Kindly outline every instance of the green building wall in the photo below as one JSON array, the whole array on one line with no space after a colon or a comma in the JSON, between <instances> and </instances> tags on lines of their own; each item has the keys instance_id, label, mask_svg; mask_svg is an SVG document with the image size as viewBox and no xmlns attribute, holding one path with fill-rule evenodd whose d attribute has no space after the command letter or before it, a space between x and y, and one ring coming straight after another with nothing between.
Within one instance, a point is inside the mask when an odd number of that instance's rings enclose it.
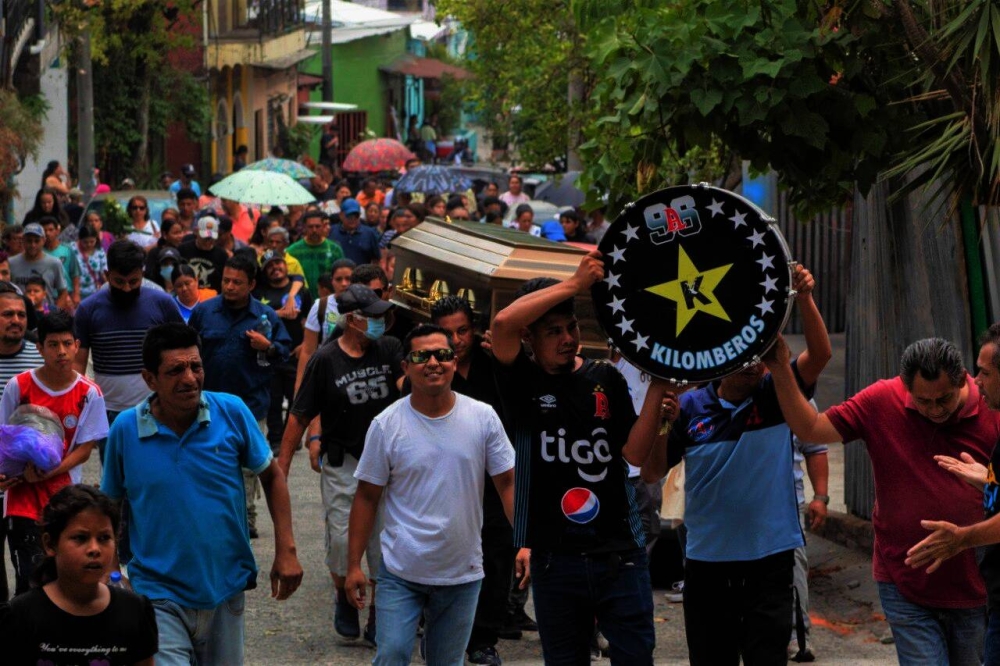
<instances>
[{"instance_id":1,"label":"green building wall","mask_svg":"<svg viewBox=\"0 0 1000 666\"><path fill-rule=\"evenodd\" d=\"M359 110L367 111L367 127L379 136L384 136L387 128L387 77L378 69L407 54L407 29L402 29L388 34L369 37L346 43L332 45L334 102L356 104ZM299 69L302 73L322 77L322 58L317 44L316 53L301 64ZM318 86L311 96L311 101L322 101L322 89ZM319 132L310 148L310 154L317 154L319 147Z\"/></svg>"}]
</instances>

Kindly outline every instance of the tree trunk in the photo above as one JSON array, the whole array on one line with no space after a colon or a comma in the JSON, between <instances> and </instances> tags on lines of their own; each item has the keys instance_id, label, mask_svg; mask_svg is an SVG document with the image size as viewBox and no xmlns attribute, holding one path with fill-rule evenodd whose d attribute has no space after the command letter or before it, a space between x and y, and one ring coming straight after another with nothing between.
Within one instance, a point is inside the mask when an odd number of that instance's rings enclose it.
<instances>
[{"instance_id":1,"label":"tree trunk","mask_svg":"<svg viewBox=\"0 0 1000 666\"><path fill-rule=\"evenodd\" d=\"M145 175L148 170L149 133L150 117L151 82L144 64L139 64L138 69L138 75L137 80L142 82L140 92L140 101L137 111L137 129L139 136L139 142L136 147L133 162L133 178L141 175Z\"/></svg>"},{"instance_id":2,"label":"tree trunk","mask_svg":"<svg viewBox=\"0 0 1000 666\"><path fill-rule=\"evenodd\" d=\"M846 395L851 396L877 380L898 375L898 362L905 347L916 340L929 337L940 337L954 342L963 353L967 367L974 367L975 351L973 343L965 261L959 220L945 217L948 207L915 194L894 203L888 203L888 197L901 183L897 180L876 184L866 198L856 193L854 202L849 296L847 306L846 375ZM869 458L862 441L846 445L845 498L849 510L860 517L870 518L874 503L874 489Z\"/></svg>"}]
</instances>

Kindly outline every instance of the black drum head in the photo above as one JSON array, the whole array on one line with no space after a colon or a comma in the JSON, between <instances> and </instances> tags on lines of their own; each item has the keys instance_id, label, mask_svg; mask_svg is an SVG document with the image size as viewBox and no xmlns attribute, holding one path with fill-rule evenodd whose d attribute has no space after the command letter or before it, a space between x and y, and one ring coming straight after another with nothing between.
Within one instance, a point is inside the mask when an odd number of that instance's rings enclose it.
<instances>
[{"instance_id":1,"label":"black drum head","mask_svg":"<svg viewBox=\"0 0 1000 666\"><path fill-rule=\"evenodd\" d=\"M711 381L740 370L759 359L783 329L791 310L791 265L787 245L770 217L752 203L731 192L703 184L665 188L627 205L605 234L599 247L605 266L605 279L591 288L597 317L604 331L627 360L654 376L683 383Z\"/></svg>"}]
</instances>

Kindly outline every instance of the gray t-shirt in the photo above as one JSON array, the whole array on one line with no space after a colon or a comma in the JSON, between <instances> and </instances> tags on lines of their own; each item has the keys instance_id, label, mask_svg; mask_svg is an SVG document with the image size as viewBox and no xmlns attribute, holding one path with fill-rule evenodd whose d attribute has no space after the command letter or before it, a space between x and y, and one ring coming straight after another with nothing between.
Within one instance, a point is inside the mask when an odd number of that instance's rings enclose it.
<instances>
[{"instance_id":1,"label":"gray t-shirt","mask_svg":"<svg viewBox=\"0 0 1000 666\"><path fill-rule=\"evenodd\" d=\"M45 281L47 294L52 303L56 302L60 292L67 290L62 263L57 258L44 254L34 261L29 261L23 253L10 257L9 262L12 280L24 291L28 279L35 277L41 277Z\"/></svg>"},{"instance_id":2,"label":"gray t-shirt","mask_svg":"<svg viewBox=\"0 0 1000 666\"><path fill-rule=\"evenodd\" d=\"M384 487L384 527L381 538L383 562L389 572L410 582L426 585L458 585L483 578L481 532L483 519L482 502L486 479L484 473L495 476L514 468L514 452L494 408L456 392L454 408L447 414L436 418L427 417L412 408L409 395L395 402L372 421L355 475L357 479Z\"/></svg>"}]
</instances>

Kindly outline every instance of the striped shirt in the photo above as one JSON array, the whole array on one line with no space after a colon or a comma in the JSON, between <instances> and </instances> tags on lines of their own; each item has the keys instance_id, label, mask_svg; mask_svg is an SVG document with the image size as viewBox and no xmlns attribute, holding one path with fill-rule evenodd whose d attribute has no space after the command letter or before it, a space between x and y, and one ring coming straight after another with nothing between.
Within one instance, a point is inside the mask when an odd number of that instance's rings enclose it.
<instances>
[{"instance_id":1,"label":"striped shirt","mask_svg":"<svg viewBox=\"0 0 1000 666\"><path fill-rule=\"evenodd\" d=\"M108 411L122 411L139 403L148 395L149 390L141 376L142 364L142 345L147 329L166 322L184 322L174 300L163 292L143 287L140 298L131 306L122 307L111 301L110 290L103 289L82 301L75 319L76 334L82 348L89 349L94 367L94 376L104 395Z\"/></svg>"},{"instance_id":2,"label":"striped shirt","mask_svg":"<svg viewBox=\"0 0 1000 666\"><path fill-rule=\"evenodd\" d=\"M15 375L39 367L43 364L43 360L35 344L25 339L19 351L11 355L0 354L0 388L4 387Z\"/></svg>"}]
</instances>

